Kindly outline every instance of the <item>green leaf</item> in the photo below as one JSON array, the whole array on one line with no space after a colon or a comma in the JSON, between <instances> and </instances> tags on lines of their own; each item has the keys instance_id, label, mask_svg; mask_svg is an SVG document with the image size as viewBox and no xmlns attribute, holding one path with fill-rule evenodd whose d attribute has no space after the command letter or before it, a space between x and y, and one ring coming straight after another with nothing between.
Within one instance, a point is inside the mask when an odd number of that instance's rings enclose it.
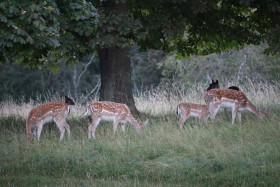
<instances>
[{"instance_id":1,"label":"green leaf","mask_svg":"<svg viewBox=\"0 0 280 187\"><path fill-rule=\"evenodd\" d=\"M8 21L7 26L9 27L13 27L14 26L14 22L12 21Z\"/></svg>"},{"instance_id":2,"label":"green leaf","mask_svg":"<svg viewBox=\"0 0 280 187\"><path fill-rule=\"evenodd\" d=\"M41 24L39 24L39 30L42 31L45 29L45 25Z\"/></svg>"},{"instance_id":3,"label":"green leaf","mask_svg":"<svg viewBox=\"0 0 280 187\"><path fill-rule=\"evenodd\" d=\"M7 19L5 16L1 16L1 20L0 18L1 22L7 23L8 20Z\"/></svg>"},{"instance_id":4,"label":"green leaf","mask_svg":"<svg viewBox=\"0 0 280 187\"><path fill-rule=\"evenodd\" d=\"M32 23L37 27L39 27L39 21L37 20Z\"/></svg>"},{"instance_id":5,"label":"green leaf","mask_svg":"<svg viewBox=\"0 0 280 187\"><path fill-rule=\"evenodd\" d=\"M19 37L19 41L21 44L25 44L25 40L23 38Z\"/></svg>"},{"instance_id":6,"label":"green leaf","mask_svg":"<svg viewBox=\"0 0 280 187\"><path fill-rule=\"evenodd\" d=\"M52 64L50 64L47 68L47 69L52 71L55 75L58 73L59 69L60 69L58 65Z\"/></svg>"}]
</instances>

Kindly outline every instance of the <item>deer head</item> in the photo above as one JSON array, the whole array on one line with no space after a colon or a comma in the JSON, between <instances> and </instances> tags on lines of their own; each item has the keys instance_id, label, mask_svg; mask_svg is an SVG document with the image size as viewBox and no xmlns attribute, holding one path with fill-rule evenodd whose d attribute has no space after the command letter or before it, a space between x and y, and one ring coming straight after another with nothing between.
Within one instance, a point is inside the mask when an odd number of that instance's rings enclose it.
<instances>
[{"instance_id":1,"label":"deer head","mask_svg":"<svg viewBox=\"0 0 280 187\"><path fill-rule=\"evenodd\" d=\"M209 88L208 86L207 91L210 91L208 90L219 88L219 84L217 79L216 82L212 79L212 83L210 83Z\"/></svg>"}]
</instances>

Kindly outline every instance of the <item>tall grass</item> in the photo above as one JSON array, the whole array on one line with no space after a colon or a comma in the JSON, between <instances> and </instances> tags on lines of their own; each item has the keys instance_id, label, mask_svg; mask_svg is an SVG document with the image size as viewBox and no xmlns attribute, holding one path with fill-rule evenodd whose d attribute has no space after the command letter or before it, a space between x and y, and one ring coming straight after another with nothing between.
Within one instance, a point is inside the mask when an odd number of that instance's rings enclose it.
<instances>
[{"instance_id":1,"label":"tall grass","mask_svg":"<svg viewBox=\"0 0 280 187\"><path fill-rule=\"evenodd\" d=\"M30 109L38 103L33 102L25 103L16 102L11 100L1 103L0 114L0 186L40 186L44 185L51 186L95 186L99 185L114 186L140 186L144 185L159 186L166 185L177 186L280 186L280 125L279 118L280 106L279 85L252 85L240 86L256 106L267 109L268 115L264 120L260 120L250 113L243 113L242 124L231 125L231 113L223 111L219 112L215 120L211 121L207 124L201 124L195 119L187 119L183 129L179 129L177 124L178 119L175 113L177 104L183 101L199 103L203 103L204 85L197 85L184 93L161 90L151 90L141 94L135 99L137 107L140 111L149 113L150 122L145 128L141 135L137 135L135 130L131 125L127 125L127 130L124 135L119 128L117 134L113 135L112 123L106 122L97 127L96 140L87 140L87 134L88 120L82 116L85 106L79 103L73 107L67 120L71 128L71 139L59 142L59 132L54 124L46 124L43 130L40 142L30 142L25 139L25 120Z\"/></svg>"},{"instance_id":2,"label":"tall grass","mask_svg":"<svg viewBox=\"0 0 280 187\"><path fill-rule=\"evenodd\" d=\"M188 89L183 92L174 86L167 85L161 89L152 89L148 91L140 93L139 97L135 98L137 108L141 111L155 115L160 115L174 113L176 110L177 105L181 102L189 102L203 104L205 103L203 99L205 94L206 89L209 85L203 83L195 85L190 89ZM224 85L219 86L222 88L226 88L232 85L238 85L238 86L256 106L265 108L272 107L272 108L279 107L280 103L279 95L280 91L280 86L278 82L273 83L275 84L263 83L256 83L249 81L243 85L239 85L233 82L228 82Z\"/></svg>"}]
</instances>

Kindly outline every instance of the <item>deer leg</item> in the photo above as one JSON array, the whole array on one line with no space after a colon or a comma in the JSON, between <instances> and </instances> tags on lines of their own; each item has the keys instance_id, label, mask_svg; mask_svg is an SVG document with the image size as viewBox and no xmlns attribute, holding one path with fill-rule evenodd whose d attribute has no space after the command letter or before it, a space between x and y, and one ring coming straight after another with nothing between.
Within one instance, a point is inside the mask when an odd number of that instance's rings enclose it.
<instances>
[{"instance_id":1,"label":"deer leg","mask_svg":"<svg viewBox=\"0 0 280 187\"><path fill-rule=\"evenodd\" d=\"M91 124L90 126L89 124L88 131L88 139L91 139L91 135L92 129L93 125L92 127L93 124Z\"/></svg>"},{"instance_id":2,"label":"deer leg","mask_svg":"<svg viewBox=\"0 0 280 187\"><path fill-rule=\"evenodd\" d=\"M202 123L207 123L207 121L208 119L206 114L204 113L200 113L198 114L199 118L199 122Z\"/></svg>"},{"instance_id":3,"label":"deer leg","mask_svg":"<svg viewBox=\"0 0 280 187\"><path fill-rule=\"evenodd\" d=\"M236 106L232 108L232 124L233 126L236 116L236 115L238 111L238 107Z\"/></svg>"},{"instance_id":4,"label":"deer leg","mask_svg":"<svg viewBox=\"0 0 280 187\"><path fill-rule=\"evenodd\" d=\"M64 128L66 129L68 136L68 141L70 138L70 133L71 135L70 131L70 128L68 124L67 124L65 120L63 120Z\"/></svg>"},{"instance_id":5,"label":"deer leg","mask_svg":"<svg viewBox=\"0 0 280 187\"><path fill-rule=\"evenodd\" d=\"M237 112L238 117L239 119L240 124L241 122L241 112Z\"/></svg>"},{"instance_id":6,"label":"deer leg","mask_svg":"<svg viewBox=\"0 0 280 187\"><path fill-rule=\"evenodd\" d=\"M113 129L113 133L115 134L116 133L119 122L119 120L117 119L114 120Z\"/></svg>"},{"instance_id":7,"label":"deer leg","mask_svg":"<svg viewBox=\"0 0 280 187\"><path fill-rule=\"evenodd\" d=\"M32 130L33 128L32 129L33 125L32 125L27 122L26 125L27 136L28 140L32 140L34 134Z\"/></svg>"},{"instance_id":8,"label":"deer leg","mask_svg":"<svg viewBox=\"0 0 280 187\"><path fill-rule=\"evenodd\" d=\"M210 103L209 106L210 111L210 115L211 119L214 119L218 111L219 111L220 105L219 103Z\"/></svg>"},{"instance_id":9,"label":"deer leg","mask_svg":"<svg viewBox=\"0 0 280 187\"><path fill-rule=\"evenodd\" d=\"M205 122L204 121L204 116L200 114L198 115L199 123Z\"/></svg>"},{"instance_id":10,"label":"deer leg","mask_svg":"<svg viewBox=\"0 0 280 187\"><path fill-rule=\"evenodd\" d=\"M125 124L121 124L122 132L125 133Z\"/></svg>"},{"instance_id":11,"label":"deer leg","mask_svg":"<svg viewBox=\"0 0 280 187\"><path fill-rule=\"evenodd\" d=\"M186 116L181 117L178 123L178 124L180 127L181 130L183 127L183 123L189 118L189 114L188 116L184 117Z\"/></svg>"},{"instance_id":12,"label":"deer leg","mask_svg":"<svg viewBox=\"0 0 280 187\"><path fill-rule=\"evenodd\" d=\"M183 127L183 125L182 125L186 120L186 118L181 118L178 123L178 124L181 130Z\"/></svg>"},{"instance_id":13,"label":"deer leg","mask_svg":"<svg viewBox=\"0 0 280 187\"><path fill-rule=\"evenodd\" d=\"M36 137L39 142L40 136L42 131L43 123L42 122L38 124L37 127L37 132Z\"/></svg>"},{"instance_id":14,"label":"deer leg","mask_svg":"<svg viewBox=\"0 0 280 187\"><path fill-rule=\"evenodd\" d=\"M92 136L94 140L95 138L95 133L93 131L95 130L92 130L96 128L94 123L92 123L88 128L88 137L90 140Z\"/></svg>"},{"instance_id":15,"label":"deer leg","mask_svg":"<svg viewBox=\"0 0 280 187\"><path fill-rule=\"evenodd\" d=\"M178 124L181 130L183 128L183 124L190 116L190 110L188 107L186 110L182 109L182 113L180 115L180 119L178 123Z\"/></svg>"},{"instance_id":16,"label":"deer leg","mask_svg":"<svg viewBox=\"0 0 280 187\"><path fill-rule=\"evenodd\" d=\"M60 131L60 141L62 141L62 138L63 140L65 130L63 122L61 119L54 119L55 122Z\"/></svg>"},{"instance_id":17,"label":"deer leg","mask_svg":"<svg viewBox=\"0 0 280 187\"><path fill-rule=\"evenodd\" d=\"M209 116L210 118L210 114L203 114L201 117L201 121L205 123L209 122L208 121Z\"/></svg>"},{"instance_id":18,"label":"deer leg","mask_svg":"<svg viewBox=\"0 0 280 187\"><path fill-rule=\"evenodd\" d=\"M35 140L37 139L37 129L38 129L37 125L35 125L31 127L31 136L30 134L31 141L32 139Z\"/></svg>"},{"instance_id":19,"label":"deer leg","mask_svg":"<svg viewBox=\"0 0 280 187\"><path fill-rule=\"evenodd\" d=\"M100 118L96 118L92 117L92 124L89 126L88 131L88 137L90 140L92 136L94 140L95 138L95 131L100 121Z\"/></svg>"}]
</instances>

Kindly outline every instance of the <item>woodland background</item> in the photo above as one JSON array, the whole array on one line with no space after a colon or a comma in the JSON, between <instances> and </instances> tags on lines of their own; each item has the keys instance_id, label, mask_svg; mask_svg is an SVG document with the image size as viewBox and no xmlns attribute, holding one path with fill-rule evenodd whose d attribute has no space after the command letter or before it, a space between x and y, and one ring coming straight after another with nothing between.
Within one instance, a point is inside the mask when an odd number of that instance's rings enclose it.
<instances>
[{"instance_id":1,"label":"woodland background","mask_svg":"<svg viewBox=\"0 0 280 187\"><path fill-rule=\"evenodd\" d=\"M211 82L211 79L218 79L222 85L227 82L233 82L238 85L246 83L249 81L254 83L275 83L280 81L280 55L264 55L264 51L266 44L256 46L249 45L240 50L234 49L224 52L211 54L206 56L191 56L187 58L178 58L177 53L169 54L165 54L159 50L150 50L146 52L139 51L139 47L135 46L130 50L131 65L133 92L136 97L138 93L157 87L174 87L183 92L195 85L199 83L205 84L205 88L207 88L207 83ZM61 96L69 94L76 99L80 99L79 96L84 97L97 96L100 89L100 82L99 61L95 53L88 56L84 56L82 61L74 65L70 65L64 60L58 62L60 70L56 73L51 71L36 69L30 69L19 64L13 63L0 66L0 98L2 102L8 98L30 100L31 99L35 100L39 98L43 100L45 95L57 94Z\"/></svg>"}]
</instances>

